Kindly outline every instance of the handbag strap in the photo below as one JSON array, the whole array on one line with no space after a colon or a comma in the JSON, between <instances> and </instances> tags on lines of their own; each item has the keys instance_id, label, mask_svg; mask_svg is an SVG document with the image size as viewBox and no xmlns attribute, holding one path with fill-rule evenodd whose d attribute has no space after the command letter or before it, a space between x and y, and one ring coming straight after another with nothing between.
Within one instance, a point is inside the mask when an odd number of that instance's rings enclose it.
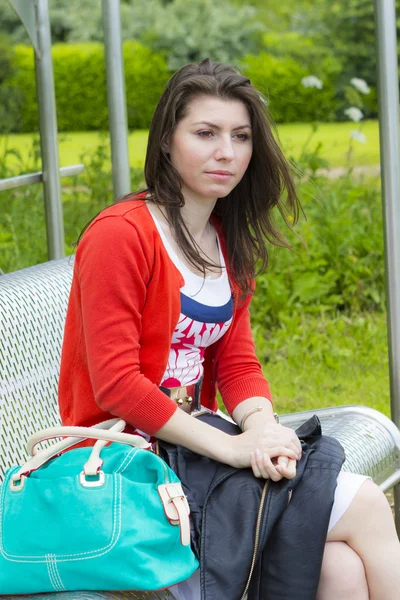
<instances>
[{"instance_id":1,"label":"handbag strap","mask_svg":"<svg viewBox=\"0 0 400 600\"><path fill-rule=\"evenodd\" d=\"M106 442L117 442L148 450L152 446L142 436L134 435L120 432L120 429L125 427L125 422L120 419L112 419L90 427L73 427L63 426L45 429L38 432L31 436L27 443L28 452L32 457L11 477L14 483L20 481L22 476L27 476L54 457L58 455L63 451L73 446L86 439L91 439L102 440ZM51 439L65 436L70 436L42 450L38 451L36 447L40 442Z\"/></svg>"},{"instance_id":2,"label":"handbag strap","mask_svg":"<svg viewBox=\"0 0 400 600\"><path fill-rule=\"evenodd\" d=\"M91 427L69 426L62 426L44 429L32 435L27 442L27 450L32 457L41 452L37 450L36 446L41 442L60 437L69 436L65 439L53 446L63 450L78 443L82 440L89 439L104 440L107 442L117 442L145 449L149 449L150 445L142 436L118 432L119 431L108 430L116 423L115 420L110 420L99 425L107 424L107 427L101 427L98 425Z\"/></svg>"},{"instance_id":3,"label":"handbag strap","mask_svg":"<svg viewBox=\"0 0 400 600\"><path fill-rule=\"evenodd\" d=\"M105 440L98 440L94 445L92 451L88 460L84 465L83 472L85 476L93 476L98 474L103 464L103 461L100 456L101 451L108 442ZM109 431L113 431L122 432L126 425L125 421L121 419L112 425Z\"/></svg>"}]
</instances>

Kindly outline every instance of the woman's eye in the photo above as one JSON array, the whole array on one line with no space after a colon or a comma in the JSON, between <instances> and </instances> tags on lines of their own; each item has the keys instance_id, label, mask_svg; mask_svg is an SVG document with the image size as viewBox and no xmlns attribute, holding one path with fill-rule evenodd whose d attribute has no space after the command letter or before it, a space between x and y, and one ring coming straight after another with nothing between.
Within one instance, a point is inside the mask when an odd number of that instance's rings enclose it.
<instances>
[{"instance_id":1,"label":"woman's eye","mask_svg":"<svg viewBox=\"0 0 400 600\"><path fill-rule=\"evenodd\" d=\"M201 137L203 137L207 138L212 136L213 134L213 132L209 131L200 131L196 133Z\"/></svg>"},{"instance_id":2,"label":"woman's eye","mask_svg":"<svg viewBox=\"0 0 400 600\"><path fill-rule=\"evenodd\" d=\"M236 136L240 141L244 141L248 140L250 136L249 135L245 133L240 133L242 134L237 134Z\"/></svg>"}]
</instances>

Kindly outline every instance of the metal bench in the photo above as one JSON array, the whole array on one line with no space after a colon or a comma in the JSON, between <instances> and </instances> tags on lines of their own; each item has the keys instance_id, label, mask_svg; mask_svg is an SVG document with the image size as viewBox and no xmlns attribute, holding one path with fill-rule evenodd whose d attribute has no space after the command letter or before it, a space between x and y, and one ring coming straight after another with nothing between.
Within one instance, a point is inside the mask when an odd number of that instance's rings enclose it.
<instances>
[{"instance_id":1,"label":"metal bench","mask_svg":"<svg viewBox=\"0 0 400 600\"><path fill-rule=\"evenodd\" d=\"M26 458L25 442L27 437L42 428L55 425L59 420L57 401L57 384L64 323L73 269L73 257L68 257L0 276L0 481L9 466L23 463ZM338 439L345 448L347 458L344 466L345 470L368 475L386 491L400 481L400 432L390 419L381 413L366 407L356 406L344 406L327 409L301 412L282 416L281 423L295 428L313 414L317 414L321 420L323 432ZM49 597L60 600L108 598L109 599L128 600L149 598L149 594L134 592L72 592L27 596L38 600Z\"/></svg>"}]
</instances>

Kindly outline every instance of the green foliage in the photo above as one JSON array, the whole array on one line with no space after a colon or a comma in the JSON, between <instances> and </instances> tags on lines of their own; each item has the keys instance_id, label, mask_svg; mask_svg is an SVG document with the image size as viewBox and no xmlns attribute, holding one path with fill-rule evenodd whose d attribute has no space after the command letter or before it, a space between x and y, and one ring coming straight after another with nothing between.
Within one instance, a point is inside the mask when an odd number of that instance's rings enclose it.
<instances>
[{"instance_id":1,"label":"green foliage","mask_svg":"<svg viewBox=\"0 0 400 600\"><path fill-rule=\"evenodd\" d=\"M150 124L154 110L170 76L170 74L167 69L166 60L158 53L152 51L137 42L124 42L124 54L127 104L128 112L128 122L130 128L147 129Z\"/></svg>"},{"instance_id":2,"label":"green foliage","mask_svg":"<svg viewBox=\"0 0 400 600\"><path fill-rule=\"evenodd\" d=\"M103 41L103 30L102 3L98 0L69 0L68 4L63 0L53 0L50 4L50 18L53 42L74 42ZM121 3L120 7L121 13L121 24L122 36L124 40L140 40L144 32L152 28L158 11L162 10L163 4L160 0L129 0Z\"/></svg>"},{"instance_id":3,"label":"green foliage","mask_svg":"<svg viewBox=\"0 0 400 600\"><path fill-rule=\"evenodd\" d=\"M171 70L175 70L188 63L201 60L208 57L217 61L229 63L235 63L245 54L257 51L260 45L260 34L263 30L261 24L254 19L254 11L251 7L244 5L236 8L226 0L221 0L217 3L207 0L191 0L189 6L186 0L175 0L158 9L153 26L143 37L143 42L155 49L163 52L168 58L168 65Z\"/></svg>"},{"instance_id":4,"label":"green foliage","mask_svg":"<svg viewBox=\"0 0 400 600\"><path fill-rule=\"evenodd\" d=\"M145 41L152 50L161 50L168 59L169 68L173 70L187 63L208 57L225 62L234 62L246 53L258 51L259 46L259 33L266 29L256 17L254 8L247 5L236 7L228 0L222 0L218 3L214 3L209 0L191 0L189 6L186 0L175 0L168 2L161 0L127 0L121 3L121 22L123 39ZM67 3L63 0L52 0L49 7L51 29L53 42L74 42L103 41L102 6L100 0L71 0ZM10 8L0 6L0 23L7 23L7 29L17 42L27 42L27 37L16 14Z\"/></svg>"},{"instance_id":5,"label":"green foliage","mask_svg":"<svg viewBox=\"0 0 400 600\"><path fill-rule=\"evenodd\" d=\"M280 33L273 32L269 32L263 35L263 47L266 53L281 58L290 57L307 69L309 73L316 76L321 79L326 79L330 80L336 77L342 71L342 65L338 58L332 54L332 49L321 40L308 36L296 31L285 31Z\"/></svg>"},{"instance_id":6,"label":"green foliage","mask_svg":"<svg viewBox=\"0 0 400 600\"><path fill-rule=\"evenodd\" d=\"M257 293L253 303L253 324L264 329L277 326L286 316L292 317L296 314L334 314L339 310L346 313L353 311L382 311L385 305L384 282L384 258L381 199L378 180L354 181L350 175L334 181L320 179L299 185L299 194L306 217L296 228L297 236L292 234L288 236L293 249L271 248L269 269L257 278Z\"/></svg>"},{"instance_id":7,"label":"green foliage","mask_svg":"<svg viewBox=\"0 0 400 600\"><path fill-rule=\"evenodd\" d=\"M333 120L335 110L334 89L332 83L327 79L323 81L324 85L323 89L306 88L301 85L302 78L309 75L309 71L301 64L290 58L278 58L262 52L257 56L246 55L241 64L241 68L250 79L253 85L267 98L269 111L276 122L312 121L319 119L326 121Z\"/></svg>"},{"instance_id":8,"label":"green foliage","mask_svg":"<svg viewBox=\"0 0 400 600\"><path fill-rule=\"evenodd\" d=\"M104 52L101 44L90 43L86 44L57 44L52 48L58 123L59 130L91 130L106 129L108 125L107 94L106 90ZM165 59L161 55L152 52L137 42L125 42L123 49L124 53L128 118L130 128L148 128L157 101L162 92L168 77ZM9 84L19 89L23 97L23 105L21 131L35 131L38 127L38 119L35 86L33 48L25 46L17 46L15 50L15 74Z\"/></svg>"},{"instance_id":9,"label":"green foliage","mask_svg":"<svg viewBox=\"0 0 400 600\"><path fill-rule=\"evenodd\" d=\"M0 193L0 269L4 272L10 272L43 262L48 261L43 193L41 183ZM93 153L84 153L79 160L86 166L82 175L62 180L63 204L65 231L65 251L67 255L75 252L75 243L85 225L101 210L112 203L113 195L110 168L109 144L105 137ZM39 165L38 138L33 138L28 160L24 160L20 155L11 148L5 151L0 160L0 178L10 177L19 173L39 170ZM143 173L141 169L131 169L131 184L133 190L143 186ZM18 161L12 170L6 170L6 155L13 153Z\"/></svg>"},{"instance_id":10,"label":"green foliage","mask_svg":"<svg viewBox=\"0 0 400 600\"><path fill-rule=\"evenodd\" d=\"M350 404L369 406L390 416L390 405L386 314L382 313L354 313L348 316L342 315L305 315L298 313L290 316L284 315L278 327L271 330L266 327L259 327L256 332L256 344L258 356L264 365L263 371L270 384L275 406L279 413L284 413Z\"/></svg>"},{"instance_id":11,"label":"green foliage","mask_svg":"<svg viewBox=\"0 0 400 600\"><path fill-rule=\"evenodd\" d=\"M21 104L21 94L18 89L8 83L8 80L12 77L14 70L13 60L14 58L14 50L9 41L7 36L0 34L0 133L7 133L11 131L19 131L20 124Z\"/></svg>"},{"instance_id":12,"label":"green foliage","mask_svg":"<svg viewBox=\"0 0 400 600\"><path fill-rule=\"evenodd\" d=\"M21 115L21 119L19 131L27 131L29 132L38 130L38 111L36 97L35 76L34 55L33 48L28 46L16 46L13 63L14 71L12 76L4 82L15 89L18 89L21 95L21 102L22 106Z\"/></svg>"}]
</instances>

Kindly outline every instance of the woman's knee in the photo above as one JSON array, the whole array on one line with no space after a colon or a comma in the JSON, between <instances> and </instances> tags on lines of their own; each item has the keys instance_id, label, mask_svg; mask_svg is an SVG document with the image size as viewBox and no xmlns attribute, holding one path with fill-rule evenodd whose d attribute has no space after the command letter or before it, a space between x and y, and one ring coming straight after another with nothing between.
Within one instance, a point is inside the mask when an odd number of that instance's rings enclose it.
<instances>
[{"instance_id":1,"label":"woman's knee","mask_svg":"<svg viewBox=\"0 0 400 600\"><path fill-rule=\"evenodd\" d=\"M368 589L363 562L357 553L353 550L344 542L328 542L325 546L320 582L318 591L317 600L343 600L347 599L356 600L368 600Z\"/></svg>"},{"instance_id":2,"label":"woman's knee","mask_svg":"<svg viewBox=\"0 0 400 600\"><path fill-rule=\"evenodd\" d=\"M360 540L365 542L365 539L375 535L379 532L384 532L393 527L393 521L390 506L384 494L379 487L372 480L366 480L359 489L350 505L343 515L330 531L328 537L328 542L337 542L344 541L358 550Z\"/></svg>"},{"instance_id":3,"label":"woman's knee","mask_svg":"<svg viewBox=\"0 0 400 600\"><path fill-rule=\"evenodd\" d=\"M386 497L378 485L371 480L366 480L357 493L356 497L358 501L362 506L362 508L370 514L377 512L382 512L390 513L390 506Z\"/></svg>"}]
</instances>

